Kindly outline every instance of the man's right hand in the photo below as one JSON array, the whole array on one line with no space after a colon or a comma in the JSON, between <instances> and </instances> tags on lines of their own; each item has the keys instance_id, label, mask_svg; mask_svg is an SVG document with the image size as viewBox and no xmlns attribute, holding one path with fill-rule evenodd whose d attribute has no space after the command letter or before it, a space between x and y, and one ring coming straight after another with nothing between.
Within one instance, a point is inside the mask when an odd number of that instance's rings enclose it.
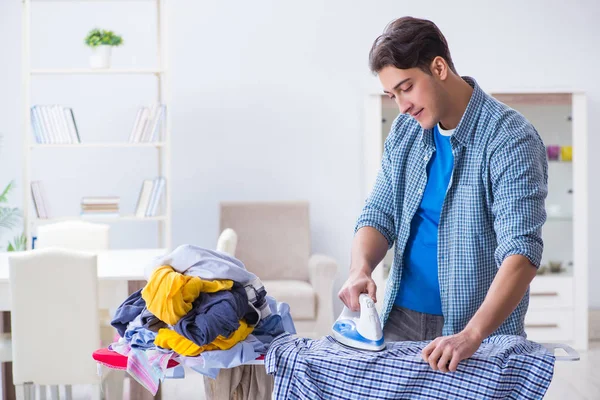
<instances>
[{"instance_id":1,"label":"man's right hand","mask_svg":"<svg viewBox=\"0 0 600 400\"><path fill-rule=\"evenodd\" d=\"M375 303L376 301L376 285L370 274L363 270L357 270L353 271L351 270L349 277L342 287L338 294L339 297L342 301L351 311L359 311L359 296L363 293L367 293Z\"/></svg>"}]
</instances>

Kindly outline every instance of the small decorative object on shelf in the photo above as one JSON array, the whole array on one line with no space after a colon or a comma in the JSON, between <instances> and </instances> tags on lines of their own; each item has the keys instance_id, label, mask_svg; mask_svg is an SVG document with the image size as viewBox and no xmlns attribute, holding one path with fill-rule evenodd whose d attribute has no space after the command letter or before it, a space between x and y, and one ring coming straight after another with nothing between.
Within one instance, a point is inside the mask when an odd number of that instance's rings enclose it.
<instances>
[{"instance_id":1,"label":"small decorative object on shelf","mask_svg":"<svg viewBox=\"0 0 600 400\"><path fill-rule=\"evenodd\" d=\"M560 261L550 261L548 262L549 266L549 269L551 273L559 273L563 271L562 264L562 262Z\"/></svg>"},{"instance_id":2,"label":"small decorative object on shelf","mask_svg":"<svg viewBox=\"0 0 600 400\"><path fill-rule=\"evenodd\" d=\"M112 47L123 45L123 40L121 36L115 34L111 31L96 29L92 29L85 38L85 44L92 49L92 54L90 57L90 64L91 68L109 68L110 66Z\"/></svg>"},{"instance_id":3,"label":"small decorative object on shelf","mask_svg":"<svg viewBox=\"0 0 600 400\"><path fill-rule=\"evenodd\" d=\"M562 146L561 149L561 160L564 161L572 161L572 146Z\"/></svg>"},{"instance_id":4,"label":"small decorative object on shelf","mask_svg":"<svg viewBox=\"0 0 600 400\"><path fill-rule=\"evenodd\" d=\"M559 159L560 151L560 146L554 145L548 145L547 148L547 154L548 160L557 160Z\"/></svg>"},{"instance_id":5,"label":"small decorative object on shelf","mask_svg":"<svg viewBox=\"0 0 600 400\"><path fill-rule=\"evenodd\" d=\"M572 162L572 146L547 145L547 154L548 160L553 161L558 161L558 160L566 162Z\"/></svg>"}]
</instances>

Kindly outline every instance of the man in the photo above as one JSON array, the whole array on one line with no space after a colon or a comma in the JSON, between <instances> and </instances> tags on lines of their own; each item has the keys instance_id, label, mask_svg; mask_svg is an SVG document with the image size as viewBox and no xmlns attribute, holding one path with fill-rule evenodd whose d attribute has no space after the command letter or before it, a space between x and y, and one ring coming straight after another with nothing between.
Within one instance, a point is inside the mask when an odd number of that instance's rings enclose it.
<instances>
[{"instance_id":1,"label":"man","mask_svg":"<svg viewBox=\"0 0 600 400\"><path fill-rule=\"evenodd\" d=\"M435 371L456 371L459 362L473 355L485 338L493 334L524 335L524 319L529 299L529 285L540 263L543 247L541 229L546 217L544 204L547 193L547 163L544 145L534 127L520 114L486 94L472 78L458 76L452 61L446 40L435 24L427 20L405 17L392 22L374 43L370 53L370 68L379 78L386 94L396 102L401 113L394 122L384 148L381 168L372 191L357 222L352 248L350 274L339 293L340 299L353 310L358 310L358 294L367 293L375 300L376 286L370 274L395 243L394 263L388 281L382 316L385 341L408 340L434 340L424 348L422 355Z\"/></svg>"}]
</instances>

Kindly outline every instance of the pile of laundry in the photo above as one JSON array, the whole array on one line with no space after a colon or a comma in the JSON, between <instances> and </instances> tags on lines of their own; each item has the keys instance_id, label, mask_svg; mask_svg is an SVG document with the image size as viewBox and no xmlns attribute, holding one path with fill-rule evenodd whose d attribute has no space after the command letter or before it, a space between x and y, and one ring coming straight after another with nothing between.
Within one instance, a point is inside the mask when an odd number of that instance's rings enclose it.
<instances>
[{"instance_id":1,"label":"pile of laundry","mask_svg":"<svg viewBox=\"0 0 600 400\"><path fill-rule=\"evenodd\" d=\"M127 357L127 372L150 392L156 394L160 382L166 377L183 377L183 365L214 379L221 368L229 368L254 361L267 353L270 344L276 337L285 333L296 333L287 304L278 302L268 295L260 279L245 269L241 261L224 253L190 245L182 245L169 254L158 258L146 268L147 283L145 287L129 296L117 310L111 323L121 336L118 342L111 344L108 349ZM170 360L178 361L180 365L175 368L166 368Z\"/></svg>"}]
</instances>

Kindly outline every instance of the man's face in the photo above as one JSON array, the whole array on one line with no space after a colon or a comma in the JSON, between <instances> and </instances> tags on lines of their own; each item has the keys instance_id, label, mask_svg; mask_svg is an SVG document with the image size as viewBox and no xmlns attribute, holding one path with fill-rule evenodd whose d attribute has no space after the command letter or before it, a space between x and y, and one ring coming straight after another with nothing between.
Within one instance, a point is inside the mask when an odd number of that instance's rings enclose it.
<instances>
[{"instance_id":1,"label":"man's face","mask_svg":"<svg viewBox=\"0 0 600 400\"><path fill-rule=\"evenodd\" d=\"M395 101L401 113L410 115L417 120L420 125L425 129L431 129L440 121L440 112L443 111L443 91L440 84L435 77L424 72L420 68L403 69L399 69L393 66L385 66L378 74L380 80L386 94Z\"/></svg>"}]
</instances>

